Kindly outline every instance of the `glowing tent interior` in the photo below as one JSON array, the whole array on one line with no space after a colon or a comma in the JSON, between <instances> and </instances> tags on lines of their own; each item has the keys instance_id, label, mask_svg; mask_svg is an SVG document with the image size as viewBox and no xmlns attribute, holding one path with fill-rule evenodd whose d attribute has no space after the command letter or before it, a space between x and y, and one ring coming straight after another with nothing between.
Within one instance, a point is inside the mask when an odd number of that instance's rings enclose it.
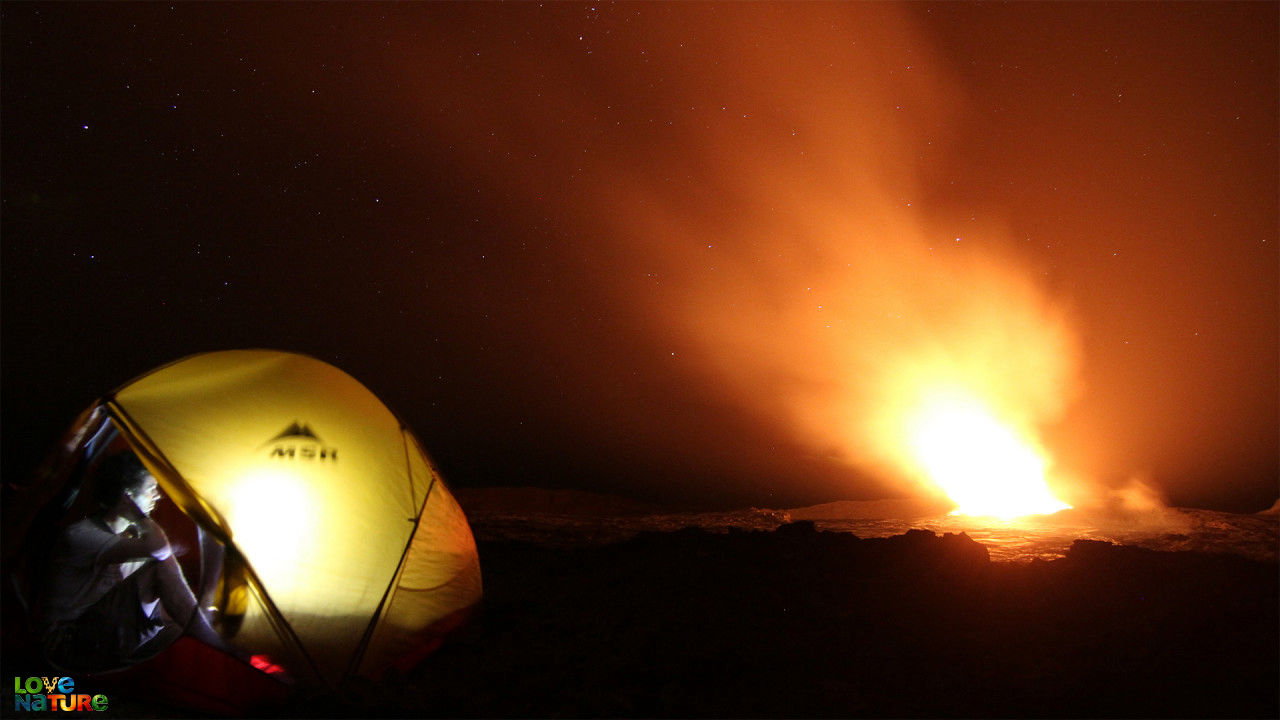
<instances>
[{"instance_id":1,"label":"glowing tent interior","mask_svg":"<svg viewBox=\"0 0 1280 720\"><path fill-rule=\"evenodd\" d=\"M390 666L411 664L433 650L442 635L460 624L481 599L481 573L475 543L465 516L413 435L369 390L344 372L308 356L268 350L235 350L194 355L159 368L127 383L83 412L34 490L44 496L25 536L27 549L46 543L50 533L85 513L94 467L106 456L131 450L156 478L164 497L152 515L176 546L202 544L202 553L187 552L180 561L195 594L213 598L215 627L241 657L224 659L312 684L334 686L352 675L373 675ZM218 573L208 581L204 549L212 539L219 549ZM185 637L157 658L192 645Z\"/></svg>"}]
</instances>

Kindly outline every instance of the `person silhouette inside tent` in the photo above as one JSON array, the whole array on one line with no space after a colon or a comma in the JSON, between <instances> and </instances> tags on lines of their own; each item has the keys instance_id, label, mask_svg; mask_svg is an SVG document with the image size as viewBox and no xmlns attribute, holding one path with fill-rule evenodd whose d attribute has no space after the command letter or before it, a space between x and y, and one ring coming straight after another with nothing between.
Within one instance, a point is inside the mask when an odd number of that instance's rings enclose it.
<instances>
[{"instance_id":1,"label":"person silhouette inside tent","mask_svg":"<svg viewBox=\"0 0 1280 720\"><path fill-rule=\"evenodd\" d=\"M50 550L42 623L45 658L62 671L92 672L123 668L153 656L185 632L208 645L228 650L222 638L211 627L183 575L165 532L149 517L161 496L156 480L133 453L120 453L104 460L92 488L98 511L64 529Z\"/></svg>"}]
</instances>

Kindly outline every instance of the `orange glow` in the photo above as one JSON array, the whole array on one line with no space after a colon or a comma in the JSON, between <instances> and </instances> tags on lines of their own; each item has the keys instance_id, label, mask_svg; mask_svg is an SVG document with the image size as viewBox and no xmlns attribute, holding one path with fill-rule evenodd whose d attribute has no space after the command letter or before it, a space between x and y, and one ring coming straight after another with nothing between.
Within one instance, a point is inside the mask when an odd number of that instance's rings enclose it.
<instances>
[{"instance_id":1,"label":"orange glow","mask_svg":"<svg viewBox=\"0 0 1280 720\"><path fill-rule=\"evenodd\" d=\"M560 54L523 54L510 65L492 66L491 82L521 94L519 106L556 114L556 125L533 125L441 74L417 73L411 84L434 102L445 96L468 112L439 116L458 125L441 129L486 168L494 152L541 159L510 181L543 205L547 187L565 187L565 214L591 219L611 242L592 247L588 257L633 323L629 331L660 344L665 370L699 388L699 401L730 409L743 423L718 426L674 406L662 408L661 422L636 426L644 444L677 447L696 436L704 447L718 447L725 471L839 496L888 496L922 489L900 485L903 479L926 479L927 491L944 491L967 512L1015 515L1065 509L1045 488L1046 457L1025 430L1058 423L1077 396L1081 350L1071 298L1057 296L1045 282L1050 265L994 211L959 215L930 197L935 149L953 140L950 120L966 114L962 84L903 7L851 3L813 6L801 14L763 3L748 13L689 12L667 42L682 47L684 33L704 34L737 51L734 62L680 60L665 76L686 78L681 83L636 81L636 112L656 103L687 109L659 136L625 123L614 125L587 154L556 139L572 127L574 137L593 137L600 107L615 103L614 97L583 97L574 83L547 86L536 77L579 72ZM456 48L416 45L404 67L432 67L452 63ZM706 88L741 87L754 110L706 106ZM981 399L978 411L936 409L929 399L947 387ZM913 48L910 73L897 60L898 48ZM596 383L597 369L582 365L582 383ZM571 166L576 180L566 187L558 173ZM984 488L1009 504L980 500ZM821 98L822 112L800 111ZM784 143L771 133L785 121ZM842 28L859 27L857 42Z\"/></svg>"},{"instance_id":2,"label":"orange glow","mask_svg":"<svg viewBox=\"0 0 1280 720\"><path fill-rule=\"evenodd\" d=\"M928 398L907 421L909 451L922 472L958 506L952 513L1007 518L1033 514L1048 514L1071 507L1052 495L1045 478L1048 460L1043 450L1000 420L976 398L957 393L939 393Z\"/></svg>"}]
</instances>

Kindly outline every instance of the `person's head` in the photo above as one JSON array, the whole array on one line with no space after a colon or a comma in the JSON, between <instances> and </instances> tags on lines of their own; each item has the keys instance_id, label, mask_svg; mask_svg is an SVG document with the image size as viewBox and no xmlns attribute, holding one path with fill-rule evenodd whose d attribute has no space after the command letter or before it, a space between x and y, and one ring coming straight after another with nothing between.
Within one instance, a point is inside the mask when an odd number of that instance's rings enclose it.
<instances>
[{"instance_id":1,"label":"person's head","mask_svg":"<svg viewBox=\"0 0 1280 720\"><path fill-rule=\"evenodd\" d=\"M129 507L120 503L125 500L135 506L144 514L149 515L160 498L157 481L133 453L125 452L110 457L102 462L97 472L93 492L94 500L103 510L116 510Z\"/></svg>"}]
</instances>

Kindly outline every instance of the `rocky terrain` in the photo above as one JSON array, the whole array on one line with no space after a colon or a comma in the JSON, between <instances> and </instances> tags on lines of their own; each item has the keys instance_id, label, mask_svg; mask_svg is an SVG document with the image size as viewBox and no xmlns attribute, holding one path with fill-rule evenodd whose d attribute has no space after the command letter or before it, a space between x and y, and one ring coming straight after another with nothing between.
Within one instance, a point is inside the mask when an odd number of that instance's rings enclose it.
<instances>
[{"instance_id":1,"label":"rocky terrain","mask_svg":"<svg viewBox=\"0 0 1280 720\"><path fill-rule=\"evenodd\" d=\"M820 531L802 521L767 532L685 530L671 533L645 533L625 542L565 548L509 541L481 543L486 582L485 612L477 623L406 676L391 676L332 695L298 699L293 714L498 717L1276 717L1278 708L1277 565L1232 555L1155 551L1080 540L1060 560L993 564L984 547L963 536L919 531L877 540Z\"/></svg>"}]
</instances>

